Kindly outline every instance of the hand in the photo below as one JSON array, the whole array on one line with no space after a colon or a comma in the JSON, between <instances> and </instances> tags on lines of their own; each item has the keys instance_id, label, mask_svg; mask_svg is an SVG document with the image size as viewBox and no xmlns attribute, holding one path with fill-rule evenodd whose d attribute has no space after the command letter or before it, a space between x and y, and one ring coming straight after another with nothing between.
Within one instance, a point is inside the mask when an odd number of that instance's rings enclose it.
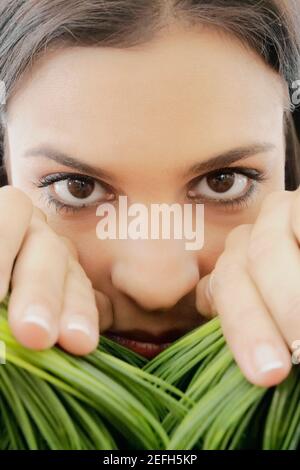
<instances>
[{"instance_id":1,"label":"hand","mask_svg":"<svg viewBox=\"0 0 300 470\"><path fill-rule=\"evenodd\" d=\"M97 347L99 339L99 315L97 305L110 310L110 305L107 298L99 292L95 292L90 281L79 263L75 247L67 238L59 236L47 225L46 217L40 209L34 207L29 197L20 190L11 186L5 186L0 189L0 300L3 300L10 287L10 295L8 307L8 320L13 333L18 341L26 347L38 350L49 348L56 343L72 354L82 355L90 353Z\"/></svg>"},{"instance_id":2,"label":"hand","mask_svg":"<svg viewBox=\"0 0 300 470\"><path fill-rule=\"evenodd\" d=\"M254 384L266 387L276 385L286 378L291 368L293 343L300 339L300 188L295 191L276 191L265 198L258 216L254 224L241 225L233 229L226 238L225 249L217 261L214 270L199 281L196 291L197 309L208 316L218 314L220 319L224 335L237 363L248 380Z\"/></svg>"}]
</instances>

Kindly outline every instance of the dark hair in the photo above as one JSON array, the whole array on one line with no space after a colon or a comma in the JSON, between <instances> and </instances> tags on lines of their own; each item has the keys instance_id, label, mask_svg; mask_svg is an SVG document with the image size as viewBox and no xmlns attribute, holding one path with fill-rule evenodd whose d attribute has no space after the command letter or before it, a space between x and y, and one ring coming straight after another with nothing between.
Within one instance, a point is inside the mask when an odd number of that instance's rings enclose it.
<instances>
[{"instance_id":1,"label":"dark hair","mask_svg":"<svg viewBox=\"0 0 300 470\"><path fill-rule=\"evenodd\" d=\"M21 82L22 75L48 50L74 45L89 46L128 47L146 42L175 22L191 27L203 24L218 28L234 35L258 53L286 82L290 91L293 82L300 78L300 0L83 0L0 0L0 80L5 82L7 103ZM298 111L291 108L285 114L286 144L286 189L292 190L297 188L300 182L300 151L299 147L300 121L298 131L295 125ZM0 142L0 163L3 162L5 107L1 111ZM8 184L3 163L0 184Z\"/></svg>"}]
</instances>

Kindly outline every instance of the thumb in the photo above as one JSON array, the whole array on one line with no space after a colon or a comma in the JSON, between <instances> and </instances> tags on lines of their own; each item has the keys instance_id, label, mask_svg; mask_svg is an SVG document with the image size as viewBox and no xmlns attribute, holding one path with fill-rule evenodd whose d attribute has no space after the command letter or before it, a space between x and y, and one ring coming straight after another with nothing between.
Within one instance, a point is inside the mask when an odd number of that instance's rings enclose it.
<instances>
[{"instance_id":1,"label":"thumb","mask_svg":"<svg viewBox=\"0 0 300 470\"><path fill-rule=\"evenodd\" d=\"M199 313L208 318L212 318L217 315L217 314L213 299L213 284L214 270L211 273L201 278L196 287L196 307Z\"/></svg>"}]
</instances>

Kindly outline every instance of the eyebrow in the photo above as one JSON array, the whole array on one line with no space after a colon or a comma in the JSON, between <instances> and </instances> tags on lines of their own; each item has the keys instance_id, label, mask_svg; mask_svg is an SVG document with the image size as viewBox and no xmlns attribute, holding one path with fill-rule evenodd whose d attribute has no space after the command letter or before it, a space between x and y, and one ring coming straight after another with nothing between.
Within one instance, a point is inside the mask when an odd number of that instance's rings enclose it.
<instances>
[{"instance_id":1,"label":"eyebrow","mask_svg":"<svg viewBox=\"0 0 300 470\"><path fill-rule=\"evenodd\" d=\"M43 145L26 150L23 156L26 158L38 156L39 157L45 157L58 163L62 165L82 172L88 174L109 179L113 179L113 176L108 172L99 167L96 167L83 162L65 153L55 149L47 145Z\"/></svg>"},{"instance_id":2,"label":"eyebrow","mask_svg":"<svg viewBox=\"0 0 300 470\"><path fill-rule=\"evenodd\" d=\"M235 148L208 159L196 164L189 168L185 175L186 177L191 176L202 173L208 172L225 167L226 167L235 162L243 160L261 153L267 152L276 148L274 144L266 142L258 142L247 146L243 146Z\"/></svg>"},{"instance_id":3,"label":"eyebrow","mask_svg":"<svg viewBox=\"0 0 300 470\"><path fill-rule=\"evenodd\" d=\"M191 166L185 174L185 177L190 177L198 174L212 171L229 165L237 161L243 160L255 155L272 150L277 147L274 144L266 142L260 142L245 146L235 148L201 162L199 162ZM38 156L45 157L60 164L85 173L112 180L113 176L108 172L99 167L92 166L62 152L52 148L47 145L43 145L29 149L24 154L24 158Z\"/></svg>"}]
</instances>

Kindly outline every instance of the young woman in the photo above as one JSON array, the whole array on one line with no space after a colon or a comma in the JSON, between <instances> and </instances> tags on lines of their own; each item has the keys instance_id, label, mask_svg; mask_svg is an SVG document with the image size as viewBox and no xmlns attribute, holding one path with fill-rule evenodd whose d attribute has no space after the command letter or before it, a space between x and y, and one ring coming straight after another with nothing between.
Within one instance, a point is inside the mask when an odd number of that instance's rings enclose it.
<instances>
[{"instance_id":1,"label":"young woman","mask_svg":"<svg viewBox=\"0 0 300 470\"><path fill-rule=\"evenodd\" d=\"M297 95L300 49L299 33L300 29L298 0L89 0L2 0L0 7L0 78L6 86L6 102L2 108L2 155L4 172L0 192L0 299L10 290L9 319L13 333L22 344L32 349L45 349L57 344L73 354L85 355L96 348L100 332L149 357L158 353L171 342L217 313L220 317L224 333L237 362L248 380L259 385L270 386L283 380L290 370L293 345L300 337L300 235L299 146L293 122L293 92ZM130 203L205 204L204 247L196 251L185 250L183 240L98 240L96 207L107 201L113 202L117 212L119 195L126 195Z\"/></svg>"}]
</instances>

